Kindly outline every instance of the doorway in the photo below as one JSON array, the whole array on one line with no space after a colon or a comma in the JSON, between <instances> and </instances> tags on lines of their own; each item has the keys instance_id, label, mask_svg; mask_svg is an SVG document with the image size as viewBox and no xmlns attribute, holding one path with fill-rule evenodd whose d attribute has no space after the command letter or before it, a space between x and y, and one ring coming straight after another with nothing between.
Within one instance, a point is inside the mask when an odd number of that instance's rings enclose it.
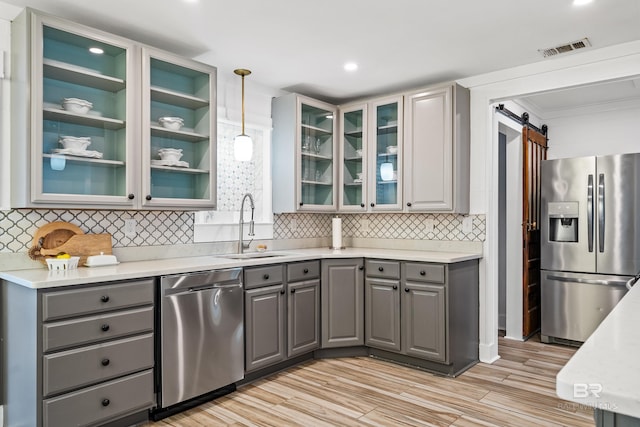
<instances>
[{"instance_id":1,"label":"doorway","mask_svg":"<svg viewBox=\"0 0 640 427\"><path fill-rule=\"evenodd\" d=\"M522 285L522 200L523 160L521 126L511 120L496 113L498 137L498 228L498 237L499 241L498 252L498 326L506 338L523 341L522 332L523 328L522 305L523 298Z\"/></svg>"}]
</instances>

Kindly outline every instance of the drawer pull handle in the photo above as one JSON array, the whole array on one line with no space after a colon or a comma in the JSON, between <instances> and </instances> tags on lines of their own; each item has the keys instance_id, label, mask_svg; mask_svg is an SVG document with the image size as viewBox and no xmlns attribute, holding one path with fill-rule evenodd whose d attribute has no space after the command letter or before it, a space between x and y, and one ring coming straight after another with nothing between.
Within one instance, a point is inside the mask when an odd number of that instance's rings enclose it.
<instances>
[{"instance_id":1,"label":"drawer pull handle","mask_svg":"<svg viewBox=\"0 0 640 427\"><path fill-rule=\"evenodd\" d=\"M104 324L101 326L101 330L105 332L108 331L109 331L110 327L108 324Z\"/></svg>"},{"instance_id":2,"label":"drawer pull handle","mask_svg":"<svg viewBox=\"0 0 640 427\"><path fill-rule=\"evenodd\" d=\"M381 272L385 269L381 266L377 268L379 269L378 270Z\"/></svg>"},{"instance_id":3,"label":"drawer pull handle","mask_svg":"<svg viewBox=\"0 0 640 427\"><path fill-rule=\"evenodd\" d=\"M104 295L101 297L101 301L104 303L108 302L110 299L108 295Z\"/></svg>"},{"instance_id":4,"label":"drawer pull handle","mask_svg":"<svg viewBox=\"0 0 640 427\"><path fill-rule=\"evenodd\" d=\"M281 295L284 295L285 294L285 290L283 288L280 292Z\"/></svg>"},{"instance_id":5,"label":"drawer pull handle","mask_svg":"<svg viewBox=\"0 0 640 427\"><path fill-rule=\"evenodd\" d=\"M101 362L102 366L108 366L110 364L110 360L107 358L103 358Z\"/></svg>"},{"instance_id":6,"label":"drawer pull handle","mask_svg":"<svg viewBox=\"0 0 640 427\"><path fill-rule=\"evenodd\" d=\"M397 285L393 285L393 290L397 290L398 288L398 286Z\"/></svg>"},{"instance_id":7,"label":"drawer pull handle","mask_svg":"<svg viewBox=\"0 0 640 427\"><path fill-rule=\"evenodd\" d=\"M268 275L270 274L264 274L263 277L264 280L268 280L270 276Z\"/></svg>"},{"instance_id":8,"label":"drawer pull handle","mask_svg":"<svg viewBox=\"0 0 640 427\"><path fill-rule=\"evenodd\" d=\"M418 273L422 276L425 276L426 275L426 271L422 270Z\"/></svg>"},{"instance_id":9,"label":"drawer pull handle","mask_svg":"<svg viewBox=\"0 0 640 427\"><path fill-rule=\"evenodd\" d=\"M135 197L133 193L129 193L131 194L128 194L128 198L129 200L133 200Z\"/></svg>"},{"instance_id":10,"label":"drawer pull handle","mask_svg":"<svg viewBox=\"0 0 640 427\"><path fill-rule=\"evenodd\" d=\"M412 203L411 202L407 202L407 206L410 207L412 206Z\"/></svg>"},{"instance_id":11,"label":"drawer pull handle","mask_svg":"<svg viewBox=\"0 0 640 427\"><path fill-rule=\"evenodd\" d=\"M110 400L108 399L103 399L101 403L102 403L102 406L106 406L105 407L109 405L110 404Z\"/></svg>"},{"instance_id":12,"label":"drawer pull handle","mask_svg":"<svg viewBox=\"0 0 640 427\"><path fill-rule=\"evenodd\" d=\"M303 273L306 274L309 272L308 268L304 268Z\"/></svg>"},{"instance_id":13,"label":"drawer pull handle","mask_svg":"<svg viewBox=\"0 0 640 427\"><path fill-rule=\"evenodd\" d=\"M364 266L360 265L358 268L360 269L358 270L362 270L360 271L364 270Z\"/></svg>"},{"instance_id":14,"label":"drawer pull handle","mask_svg":"<svg viewBox=\"0 0 640 427\"><path fill-rule=\"evenodd\" d=\"M152 196L150 195L146 195L145 199L149 201L152 200Z\"/></svg>"},{"instance_id":15,"label":"drawer pull handle","mask_svg":"<svg viewBox=\"0 0 640 427\"><path fill-rule=\"evenodd\" d=\"M293 294L297 291L295 289L291 289L290 293L291 292Z\"/></svg>"},{"instance_id":16,"label":"drawer pull handle","mask_svg":"<svg viewBox=\"0 0 640 427\"><path fill-rule=\"evenodd\" d=\"M404 290L407 294L408 292L409 294L410 290L409 288L405 288Z\"/></svg>"}]
</instances>

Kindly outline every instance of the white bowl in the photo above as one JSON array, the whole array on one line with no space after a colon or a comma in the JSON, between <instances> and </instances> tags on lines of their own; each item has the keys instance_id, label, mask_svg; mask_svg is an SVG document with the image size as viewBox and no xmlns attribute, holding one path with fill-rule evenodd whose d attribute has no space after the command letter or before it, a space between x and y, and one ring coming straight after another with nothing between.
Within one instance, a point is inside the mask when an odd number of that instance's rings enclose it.
<instances>
[{"instance_id":1,"label":"white bowl","mask_svg":"<svg viewBox=\"0 0 640 427\"><path fill-rule=\"evenodd\" d=\"M63 148L72 150L77 151L85 151L87 147L91 144L91 138L89 137L60 136L58 141L63 147Z\"/></svg>"},{"instance_id":2,"label":"white bowl","mask_svg":"<svg viewBox=\"0 0 640 427\"><path fill-rule=\"evenodd\" d=\"M396 146L388 146L386 149L387 153L390 154L397 154L398 150L398 147Z\"/></svg>"},{"instance_id":3,"label":"white bowl","mask_svg":"<svg viewBox=\"0 0 640 427\"><path fill-rule=\"evenodd\" d=\"M158 123L165 128L173 130L179 130L184 125L184 121L182 118L178 117L161 117L158 119Z\"/></svg>"},{"instance_id":4,"label":"white bowl","mask_svg":"<svg viewBox=\"0 0 640 427\"><path fill-rule=\"evenodd\" d=\"M62 102L62 106L64 110L72 112L78 114L86 114L94 105L90 102L82 99L74 98L64 98Z\"/></svg>"},{"instance_id":5,"label":"white bowl","mask_svg":"<svg viewBox=\"0 0 640 427\"><path fill-rule=\"evenodd\" d=\"M183 154L182 153L182 149L168 148L164 149L162 149L158 150L158 154L163 161L168 161L175 162L179 161Z\"/></svg>"},{"instance_id":6,"label":"white bowl","mask_svg":"<svg viewBox=\"0 0 640 427\"><path fill-rule=\"evenodd\" d=\"M362 157L362 155L363 151L361 149L357 149L359 150L356 150L356 154L358 157Z\"/></svg>"}]
</instances>

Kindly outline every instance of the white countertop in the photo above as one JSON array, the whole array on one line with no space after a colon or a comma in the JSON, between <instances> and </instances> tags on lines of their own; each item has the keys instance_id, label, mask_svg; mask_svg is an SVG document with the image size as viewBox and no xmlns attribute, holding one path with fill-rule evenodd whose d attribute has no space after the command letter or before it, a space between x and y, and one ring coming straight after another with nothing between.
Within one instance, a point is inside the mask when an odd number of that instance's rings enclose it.
<instances>
[{"instance_id":1,"label":"white countertop","mask_svg":"<svg viewBox=\"0 0 640 427\"><path fill-rule=\"evenodd\" d=\"M335 258L352 258L356 257L388 259L425 262L452 263L481 258L481 254L477 253L374 249L366 248L352 248L337 250L314 248L270 252L281 256L240 260L223 258L223 254L215 254L208 256L163 259L146 261L126 262L111 266L85 267L67 271L48 271L45 266L40 269L17 270L0 272L0 278L32 289L49 288L64 286L122 280L216 269L300 261L312 259Z\"/></svg>"},{"instance_id":2,"label":"white countertop","mask_svg":"<svg viewBox=\"0 0 640 427\"><path fill-rule=\"evenodd\" d=\"M629 291L557 375L556 388L557 395L562 398L583 405L640 418L640 282Z\"/></svg>"}]
</instances>

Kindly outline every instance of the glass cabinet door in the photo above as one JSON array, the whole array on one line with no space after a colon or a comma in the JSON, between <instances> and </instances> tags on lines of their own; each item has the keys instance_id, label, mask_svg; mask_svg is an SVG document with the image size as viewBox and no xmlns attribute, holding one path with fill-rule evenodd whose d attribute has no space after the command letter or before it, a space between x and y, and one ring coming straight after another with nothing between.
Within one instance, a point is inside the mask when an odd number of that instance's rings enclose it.
<instances>
[{"instance_id":1,"label":"glass cabinet door","mask_svg":"<svg viewBox=\"0 0 640 427\"><path fill-rule=\"evenodd\" d=\"M299 102L299 118L300 118L298 147L300 155L300 169L299 210L335 210L336 204L334 189L335 176L334 157L335 148L334 139L334 120L336 109L323 103L309 101Z\"/></svg>"},{"instance_id":2,"label":"glass cabinet door","mask_svg":"<svg viewBox=\"0 0 640 427\"><path fill-rule=\"evenodd\" d=\"M192 206L214 208L216 197L215 177L216 129L216 102L215 95L216 73L214 68L152 49L143 49L144 56L143 139L143 206Z\"/></svg>"},{"instance_id":3,"label":"glass cabinet door","mask_svg":"<svg viewBox=\"0 0 640 427\"><path fill-rule=\"evenodd\" d=\"M344 211L366 211L366 183L368 179L367 174L366 154L367 128L367 106L361 104L354 106L348 106L340 109L340 158L342 163L340 177L339 210Z\"/></svg>"},{"instance_id":4,"label":"glass cabinet door","mask_svg":"<svg viewBox=\"0 0 640 427\"><path fill-rule=\"evenodd\" d=\"M109 38L80 26L50 25L48 21L35 16L36 38L32 40L35 58L42 58L41 68L34 64L36 72L32 86L32 115L35 126L32 140L38 155L33 157L32 174L35 184L34 202L44 201L58 203L133 205L133 188L131 162L133 158L130 146L132 131L128 123L135 122L130 91L136 89L130 66L132 45L118 38Z\"/></svg>"},{"instance_id":5,"label":"glass cabinet door","mask_svg":"<svg viewBox=\"0 0 640 427\"><path fill-rule=\"evenodd\" d=\"M401 193L402 173L402 137L403 109L402 97L386 98L373 102L371 107L372 113L371 123L372 129L372 147L370 155L371 162L370 175L372 182L368 185L372 196L369 201L371 210L385 210L402 209Z\"/></svg>"}]
</instances>

